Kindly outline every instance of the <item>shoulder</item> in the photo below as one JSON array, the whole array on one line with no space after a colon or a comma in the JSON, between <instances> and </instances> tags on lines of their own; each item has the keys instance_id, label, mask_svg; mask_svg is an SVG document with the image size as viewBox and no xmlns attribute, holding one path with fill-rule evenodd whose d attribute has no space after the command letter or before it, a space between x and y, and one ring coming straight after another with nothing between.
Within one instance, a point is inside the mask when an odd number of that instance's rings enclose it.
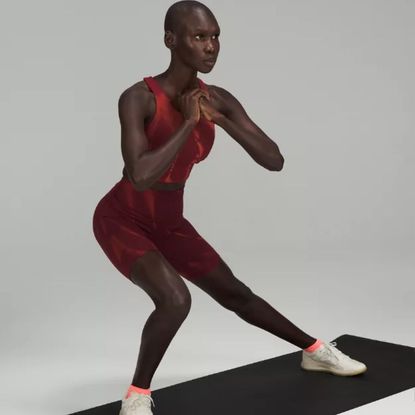
<instances>
[{"instance_id":1,"label":"shoulder","mask_svg":"<svg viewBox=\"0 0 415 415\"><path fill-rule=\"evenodd\" d=\"M149 90L146 83L142 80L134 84L122 91L118 99L118 108L120 112L126 112L138 110L145 115L145 118L154 111L154 97L153 93Z\"/></svg>"},{"instance_id":2,"label":"shoulder","mask_svg":"<svg viewBox=\"0 0 415 415\"><path fill-rule=\"evenodd\" d=\"M236 97L230 92L224 88L216 85L211 85L205 84L207 88L212 101L212 103L215 107L217 109L226 115L228 115L238 109L242 107L240 103Z\"/></svg>"},{"instance_id":3,"label":"shoulder","mask_svg":"<svg viewBox=\"0 0 415 415\"><path fill-rule=\"evenodd\" d=\"M224 98L224 99L232 97L232 94L224 88L216 85L206 84L205 82L205 85L207 88L210 95L220 98Z\"/></svg>"}]
</instances>

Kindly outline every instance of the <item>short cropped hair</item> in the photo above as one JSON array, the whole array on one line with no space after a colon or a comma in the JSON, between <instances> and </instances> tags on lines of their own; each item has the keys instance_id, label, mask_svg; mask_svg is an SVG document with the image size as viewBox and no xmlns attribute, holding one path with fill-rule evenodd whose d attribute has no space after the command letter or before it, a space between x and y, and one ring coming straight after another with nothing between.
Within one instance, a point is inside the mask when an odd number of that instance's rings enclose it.
<instances>
[{"instance_id":1,"label":"short cropped hair","mask_svg":"<svg viewBox=\"0 0 415 415\"><path fill-rule=\"evenodd\" d=\"M179 1L171 5L167 11L164 22L164 31L170 31L174 33L180 33L182 26L183 19L189 14L194 11L199 9L204 11L212 16L214 15L209 8L201 2L194 0L182 0L184 1Z\"/></svg>"}]
</instances>

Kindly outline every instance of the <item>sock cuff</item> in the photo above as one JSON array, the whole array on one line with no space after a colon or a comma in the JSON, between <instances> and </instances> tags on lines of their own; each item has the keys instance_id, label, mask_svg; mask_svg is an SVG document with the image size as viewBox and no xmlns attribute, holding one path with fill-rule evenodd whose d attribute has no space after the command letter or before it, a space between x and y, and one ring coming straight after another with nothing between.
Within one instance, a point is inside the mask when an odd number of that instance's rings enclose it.
<instances>
[{"instance_id":1,"label":"sock cuff","mask_svg":"<svg viewBox=\"0 0 415 415\"><path fill-rule=\"evenodd\" d=\"M151 389L149 388L142 388L132 385L130 385L127 391L125 398L126 399L129 397L132 392L140 393L148 395L151 395Z\"/></svg>"},{"instance_id":2,"label":"sock cuff","mask_svg":"<svg viewBox=\"0 0 415 415\"><path fill-rule=\"evenodd\" d=\"M322 340L318 339L313 343L313 344L308 347L304 349L304 351L309 352L313 352L319 348L321 344L323 344Z\"/></svg>"}]
</instances>

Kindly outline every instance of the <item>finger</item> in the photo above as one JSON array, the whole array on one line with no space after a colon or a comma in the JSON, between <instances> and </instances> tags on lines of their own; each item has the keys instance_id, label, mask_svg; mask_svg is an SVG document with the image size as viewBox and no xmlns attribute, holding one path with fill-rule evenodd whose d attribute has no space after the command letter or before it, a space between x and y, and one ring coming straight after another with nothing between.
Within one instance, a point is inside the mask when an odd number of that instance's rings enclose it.
<instances>
[{"instance_id":1,"label":"finger","mask_svg":"<svg viewBox=\"0 0 415 415\"><path fill-rule=\"evenodd\" d=\"M190 90L189 90L184 93L184 95L191 96L192 96L200 92L201 91L203 91L199 88L194 88Z\"/></svg>"},{"instance_id":2,"label":"finger","mask_svg":"<svg viewBox=\"0 0 415 415\"><path fill-rule=\"evenodd\" d=\"M189 93L189 96L194 97L196 97L198 95L202 96L200 95L208 96L207 91L204 90L199 88L197 88L193 90Z\"/></svg>"},{"instance_id":3,"label":"finger","mask_svg":"<svg viewBox=\"0 0 415 415\"><path fill-rule=\"evenodd\" d=\"M210 98L210 95L208 90L204 90L205 94L207 97L208 98Z\"/></svg>"},{"instance_id":4,"label":"finger","mask_svg":"<svg viewBox=\"0 0 415 415\"><path fill-rule=\"evenodd\" d=\"M199 89L196 89L182 95L184 99L185 99L189 101L200 98L201 95L203 91Z\"/></svg>"},{"instance_id":5,"label":"finger","mask_svg":"<svg viewBox=\"0 0 415 415\"><path fill-rule=\"evenodd\" d=\"M201 90L202 94L208 98L210 97L209 94L209 92L205 90Z\"/></svg>"},{"instance_id":6,"label":"finger","mask_svg":"<svg viewBox=\"0 0 415 415\"><path fill-rule=\"evenodd\" d=\"M203 101L203 99L205 99L207 103L209 100L209 95L205 92L207 91L201 91L200 95L199 93L197 97L197 98L199 102Z\"/></svg>"},{"instance_id":7,"label":"finger","mask_svg":"<svg viewBox=\"0 0 415 415\"><path fill-rule=\"evenodd\" d=\"M210 112L210 107L201 101L199 101L199 107L205 112Z\"/></svg>"},{"instance_id":8,"label":"finger","mask_svg":"<svg viewBox=\"0 0 415 415\"><path fill-rule=\"evenodd\" d=\"M203 102L209 103L209 97L204 95L201 95L200 100L203 104Z\"/></svg>"},{"instance_id":9,"label":"finger","mask_svg":"<svg viewBox=\"0 0 415 415\"><path fill-rule=\"evenodd\" d=\"M211 117L208 112L204 111L203 107L200 108L201 111L201 115L208 120L211 121Z\"/></svg>"}]
</instances>

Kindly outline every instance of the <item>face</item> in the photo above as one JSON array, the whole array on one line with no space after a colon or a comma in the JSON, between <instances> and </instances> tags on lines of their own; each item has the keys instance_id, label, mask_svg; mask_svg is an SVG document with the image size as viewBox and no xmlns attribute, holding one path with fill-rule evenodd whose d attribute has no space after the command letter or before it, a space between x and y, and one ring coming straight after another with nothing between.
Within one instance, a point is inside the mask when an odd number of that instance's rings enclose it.
<instances>
[{"instance_id":1,"label":"face","mask_svg":"<svg viewBox=\"0 0 415 415\"><path fill-rule=\"evenodd\" d=\"M195 10L184 19L181 33L176 35L176 45L173 51L183 63L199 72L206 73L210 72L213 68L219 52L220 47L219 40L220 29L216 19L212 16L201 10Z\"/></svg>"}]
</instances>

